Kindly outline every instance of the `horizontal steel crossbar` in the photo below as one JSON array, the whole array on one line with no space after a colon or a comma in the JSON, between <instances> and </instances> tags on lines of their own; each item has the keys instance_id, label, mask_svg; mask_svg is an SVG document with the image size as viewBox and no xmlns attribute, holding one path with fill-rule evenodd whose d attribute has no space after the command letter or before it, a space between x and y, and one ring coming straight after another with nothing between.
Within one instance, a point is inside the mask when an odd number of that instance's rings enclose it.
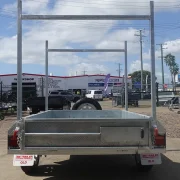
<instances>
[{"instance_id":1,"label":"horizontal steel crossbar","mask_svg":"<svg viewBox=\"0 0 180 180\"><path fill-rule=\"evenodd\" d=\"M48 49L48 52L125 52L125 49Z\"/></svg>"},{"instance_id":2,"label":"horizontal steel crossbar","mask_svg":"<svg viewBox=\"0 0 180 180\"><path fill-rule=\"evenodd\" d=\"M24 20L150 20L150 15L21 15L21 19Z\"/></svg>"}]
</instances>

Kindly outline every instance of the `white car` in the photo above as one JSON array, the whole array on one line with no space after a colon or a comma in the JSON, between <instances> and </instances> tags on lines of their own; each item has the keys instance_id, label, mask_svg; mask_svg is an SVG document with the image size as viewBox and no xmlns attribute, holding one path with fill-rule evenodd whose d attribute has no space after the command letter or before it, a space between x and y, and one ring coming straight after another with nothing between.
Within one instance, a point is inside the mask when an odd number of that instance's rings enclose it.
<instances>
[{"instance_id":1,"label":"white car","mask_svg":"<svg viewBox=\"0 0 180 180\"><path fill-rule=\"evenodd\" d=\"M159 91L158 94L159 102L160 104L164 104L166 102L170 100L174 97L175 97L175 93L171 91Z\"/></svg>"},{"instance_id":2,"label":"white car","mask_svg":"<svg viewBox=\"0 0 180 180\"><path fill-rule=\"evenodd\" d=\"M103 92L100 90L89 90L86 95L87 98L93 98L91 99L101 100L102 102L103 98Z\"/></svg>"}]
</instances>

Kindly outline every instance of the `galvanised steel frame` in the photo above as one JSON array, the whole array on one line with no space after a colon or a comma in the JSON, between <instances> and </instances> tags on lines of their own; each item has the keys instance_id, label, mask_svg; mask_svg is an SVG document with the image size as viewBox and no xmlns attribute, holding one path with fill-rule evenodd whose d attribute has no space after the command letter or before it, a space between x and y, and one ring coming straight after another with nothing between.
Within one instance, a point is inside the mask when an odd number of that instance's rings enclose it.
<instances>
[{"instance_id":1,"label":"galvanised steel frame","mask_svg":"<svg viewBox=\"0 0 180 180\"><path fill-rule=\"evenodd\" d=\"M22 0L18 0L18 4L17 5L18 9L17 30L17 118L19 121L22 117L22 20L148 20L150 23L151 45L151 94L152 112L152 116L155 121L156 119L156 91L155 80L156 82L155 73L155 48L154 27L154 1L150 1L150 15L23 15L22 12ZM127 87L127 70L125 67L125 83ZM100 52L101 51L95 49L93 52ZM46 66L46 79L48 70ZM102 52L108 52L107 50L103 50ZM73 50L76 52L80 52L79 50L77 51ZM81 50L81 52L85 52L86 51ZM90 50L86 52L92 52L91 50ZM66 52L64 51L57 51L60 52ZM47 90L46 92L46 96L47 98ZM116 52L120 52L118 51L113 51ZM47 99L46 98L46 103L47 103ZM127 51L126 53L126 57L127 55ZM73 51L68 51L71 52ZM126 97L127 99L127 94Z\"/></svg>"},{"instance_id":2,"label":"galvanised steel frame","mask_svg":"<svg viewBox=\"0 0 180 180\"><path fill-rule=\"evenodd\" d=\"M45 96L45 109L47 112L48 108L48 61L49 61L48 57L48 53L51 52L124 52L125 56L125 109L128 110L128 94L127 71L127 41L125 41L124 45L124 49L49 49L48 46L48 41L46 41L45 46L45 55L46 53L45 60L45 67L46 77Z\"/></svg>"}]
</instances>

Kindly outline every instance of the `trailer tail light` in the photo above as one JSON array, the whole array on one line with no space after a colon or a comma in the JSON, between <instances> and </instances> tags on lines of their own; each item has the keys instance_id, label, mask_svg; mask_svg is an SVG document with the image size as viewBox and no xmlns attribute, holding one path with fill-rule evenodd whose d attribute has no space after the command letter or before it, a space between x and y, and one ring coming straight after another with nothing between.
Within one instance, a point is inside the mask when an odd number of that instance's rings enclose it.
<instances>
[{"instance_id":1,"label":"trailer tail light","mask_svg":"<svg viewBox=\"0 0 180 180\"><path fill-rule=\"evenodd\" d=\"M157 146L166 146L166 137L165 139L166 135L167 134L161 135L159 134L158 129L156 126L154 129L154 145Z\"/></svg>"},{"instance_id":2,"label":"trailer tail light","mask_svg":"<svg viewBox=\"0 0 180 180\"><path fill-rule=\"evenodd\" d=\"M12 135L8 135L8 147L11 148L19 148L18 141L18 133L19 129L15 129Z\"/></svg>"}]
</instances>

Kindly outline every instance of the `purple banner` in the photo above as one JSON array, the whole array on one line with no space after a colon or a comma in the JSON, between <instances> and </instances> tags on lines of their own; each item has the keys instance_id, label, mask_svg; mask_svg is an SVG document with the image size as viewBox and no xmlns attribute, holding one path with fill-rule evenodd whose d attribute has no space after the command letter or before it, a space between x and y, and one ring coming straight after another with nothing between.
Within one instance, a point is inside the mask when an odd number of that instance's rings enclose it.
<instances>
[{"instance_id":1,"label":"purple banner","mask_svg":"<svg viewBox=\"0 0 180 180\"><path fill-rule=\"evenodd\" d=\"M110 78L110 74L107 74L105 78L104 85L104 92L106 92L108 87L108 83Z\"/></svg>"}]
</instances>

